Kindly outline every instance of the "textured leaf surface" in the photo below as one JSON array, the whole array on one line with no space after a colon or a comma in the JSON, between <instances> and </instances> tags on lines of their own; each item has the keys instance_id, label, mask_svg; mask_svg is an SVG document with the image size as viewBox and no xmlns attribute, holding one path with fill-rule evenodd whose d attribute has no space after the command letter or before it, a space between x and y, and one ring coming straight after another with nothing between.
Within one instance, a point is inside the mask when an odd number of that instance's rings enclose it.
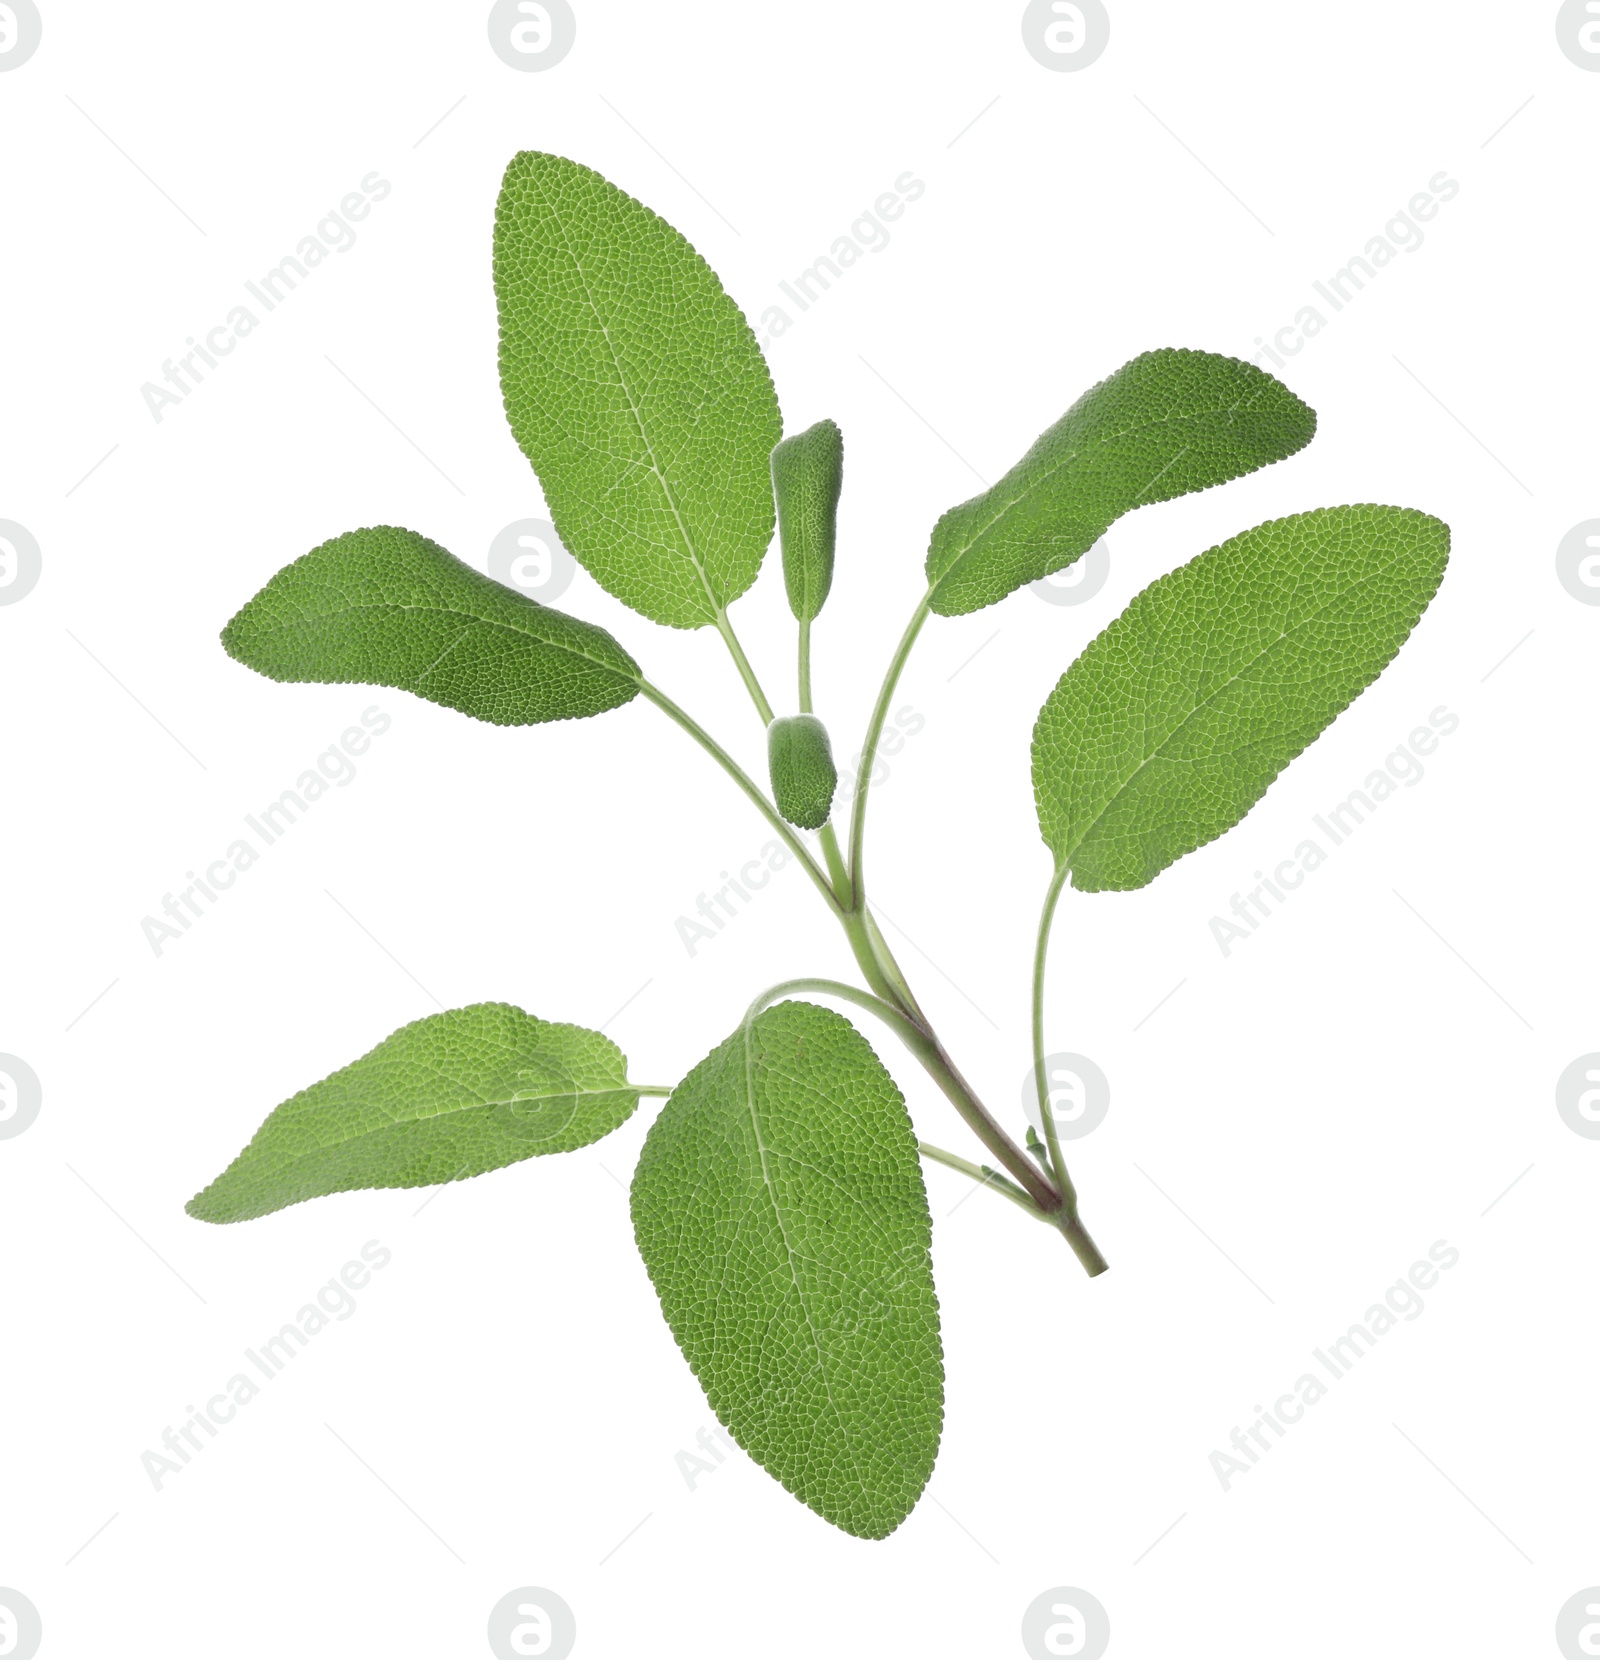
<instances>
[{"instance_id":1,"label":"textured leaf surface","mask_svg":"<svg viewBox=\"0 0 1600 1660\"><path fill-rule=\"evenodd\" d=\"M229 623L221 636L228 654L276 681L375 684L401 689L488 722L515 725L594 715L627 702L639 692L637 664L606 631L539 604L472 569L425 536L392 526L352 531L328 541L279 572Z\"/></svg>"},{"instance_id":2,"label":"textured leaf surface","mask_svg":"<svg viewBox=\"0 0 1600 1660\"><path fill-rule=\"evenodd\" d=\"M842 487L842 435L836 423L826 419L779 444L772 452L771 464L787 598L797 620L812 620L819 614L831 588L835 554L837 509Z\"/></svg>"},{"instance_id":3,"label":"textured leaf surface","mask_svg":"<svg viewBox=\"0 0 1600 1660\"><path fill-rule=\"evenodd\" d=\"M1179 857L1215 838L1241 820L1275 778L1392 660L1436 592L1448 559L1449 530L1442 522L1414 510L1365 505L1325 509L1263 524L1199 556L1146 588L1064 674L1042 708L1033 736L1033 777L1041 834L1079 890L1138 889Z\"/></svg>"},{"instance_id":4,"label":"textured leaf surface","mask_svg":"<svg viewBox=\"0 0 1600 1660\"><path fill-rule=\"evenodd\" d=\"M807 829L819 829L828 822L837 780L829 736L823 722L814 715L805 714L773 720L768 729L769 773L775 805L788 822Z\"/></svg>"},{"instance_id":5,"label":"textured leaf surface","mask_svg":"<svg viewBox=\"0 0 1600 1660\"><path fill-rule=\"evenodd\" d=\"M562 542L611 594L657 622L688 628L706 624L753 583L771 538L774 510L768 459L782 432L777 401L765 360L743 315L700 255L665 221L590 169L553 155L525 151L511 160L495 213L494 278L499 307L501 384L512 434L535 468Z\"/></svg>"},{"instance_id":6,"label":"textured leaf surface","mask_svg":"<svg viewBox=\"0 0 1600 1660\"><path fill-rule=\"evenodd\" d=\"M748 1452L804 1503L847 1532L874 1539L890 1533L912 1509L932 1470L941 1428L943 1367L929 1255L930 1225L916 1142L901 1094L859 1032L839 1015L810 1004L789 1002L768 1010L710 1054L679 1086L650 1131L633 1180L632 1205L636 1237L670 1327L722 1423Z\"/></svg>"},{"instance_id":7,"label":"textured leaf surface","mask_svg":"<svg viewBox=\"0 0 1600 1660\"><path fill-rule=\"evenodd\" d=\"M218 1223L252 1219L309 1198L361 1188L428 1186L480 1174L537 1155L572 1150L604 1137L633 1113L640 1097L627 1081L625 1059L614 1043L595 1030L541 1020L507 1004L482 1003L425 1018L398 1029L369 1053L276 1107L235 1162L186 1206L190 1216Z\"/></svg>"},{"instance_id":8,"label":"textured leaf surface","mask_svg":"<svg viewBox=\"0 0 1600 1660\"><path fill-rule=\"evenodd\" d=\"M945 513L935 525L926 562L934 613L961 615L994 603L1021 586L1064 568L1088 550L1118 517L1138 506L1163 501L1240 477L1299 451L1314 436L1316 414L1273 377L1246 362L1206 352L1163 348L1137 357L1083 395L996 485Z\"/></svg>"}]
</instances>

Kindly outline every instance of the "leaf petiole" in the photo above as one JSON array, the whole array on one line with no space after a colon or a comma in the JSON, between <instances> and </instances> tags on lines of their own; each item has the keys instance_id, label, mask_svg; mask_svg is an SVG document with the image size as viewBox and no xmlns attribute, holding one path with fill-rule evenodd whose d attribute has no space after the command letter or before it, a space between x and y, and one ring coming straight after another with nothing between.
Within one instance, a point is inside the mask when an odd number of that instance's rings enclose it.
<instances>
[{"instance_id":1,"label":"leaf petiole","mask_svg":"<svg viewBox=\"0 0 1600 1660\"><path fill-rule=\"evenodd\" d=\"M753 1000L746 1012L742 1024L747 1027L764 1010L791 993L812 992L836 996L874 1013L895 1031L910 1048L925 1040L924 1034L891 1003L857 987L827 978L805 977L782 982L770 987Z\"/></svg>"},{"instance_id":2,"label":"leaf petiole","mask_svg":"<svg viewBox=\"0 0 1600 1660\"><path fill-rule=\"evenodd\" d=\"M836 893L845 909L854 909L849 874L831 821L818 831L818 837Z\"/></svg>"},{"instance_id":3,"label":"leaf petiole","mask_svg":"<svg viewBox=\"0 0 1600 1660\"><path fill-rule=\"evenodd\" d=\"M798 620L798 644L797 648L799 709L803 713L813 713L811 677L810 632L811 618L803 617Z\"/></svg>"},{"instance_id":4,"label":"leaf petiole","mask_svg":"<svg viewBox=\"0 0 1600 1660\"><path fill-rule=\"evenodd\" d=\"M1040 1210L1024 1192L991 1168L978 1165L934 1145L919 1140L918 1151L925 1158L967 1175L981 1186L988 1187L1010 1200L1034 1219L1050 1223L1054 1218Z\"/></svg>"},{"instance_id":5,"label":"leaf petiole","mask_svg":"<svg viewBox=\"0 0 1600 1660\"><path fill-rule=\"evenodd\" d=\"M1050 1105L1048 1081L1044 1064L1043 1031L1043 992L1049 940L1054 914L1067 873L1063 866L1054 876L1043 904L1037 934L1032 977L1032 1037L1034 1082L1051 1166L1065 1199L1075 1204L1076 1195L1066 1168L1054 1115Z\"/></svg>"},{"instance_id":6,"label":"leaf petiole","mask_svg":"<svg viewBox=\"0 0 1600 1660\"><path fill-rule=\"evenodd\" d=\"M770 725L774 717L774 712L762 689L753 667L744 651L724 607L716 613L716 625L737 667L764 726Z\"/></svg>"},{"instance_id":7,"label":"leaf petiole","mask_svg":"<svg viewBox=\"0 0 1600 1660\"><path fill-rule=\"evenodd\" d=\"M652 683L639 676L640 692L694 739L729 775L763 815L806 872L836 915L843 916L843 907L825 873L760 788L717 741L684 710Z\"/></svg>"},{"instance_id":8,"label":"leaf petiole","mask_svg":"<svg viewBox=\"0 0 1600 1660\"><path fill-rule=\"evenodd\" d=\"M919 634L929 614L929 595L925 593L905 630L890 662L869 722L857 776L857 789L851 812L849 866L855 905L858 909L864 902L863 855L866 810L871 776L882 731L899 678Z\"/></svg>"},{"instance_id":9,"label":"leaf petiole","mask_svg":"<svg viewBox=\"0 0 1600 1660\"><path fill-rule=\"evenodd\" d=\"M1049 1096L1048 1079L1044 1063L1043 1028L1043 991L1050 932L1056 907L1069 870L1063 865L1055 873L1042 908L1034 957L1032 989L1032 1043L1035 1086L1050 1162L1063 1204L1054 1220L1091 1277L1105 1271L1108 1264L1079 1219L1077 1194L1066 1165Z\"/></svg>"}]
</instances>

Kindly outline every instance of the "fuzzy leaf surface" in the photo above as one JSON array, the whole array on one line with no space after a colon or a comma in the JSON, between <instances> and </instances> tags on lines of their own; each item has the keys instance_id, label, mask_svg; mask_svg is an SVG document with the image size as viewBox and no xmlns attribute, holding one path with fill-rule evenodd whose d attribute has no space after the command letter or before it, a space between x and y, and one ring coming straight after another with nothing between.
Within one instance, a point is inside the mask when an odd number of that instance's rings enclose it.
<instances>
[{"instance_id":1,"label":"fuzzy leaf surface","mask_svg":"<svg viewBox=\"0 0 1600 1660\"><path fill-rule=\"evenodd\" d=\"M943 1365L929 1255L930 1222L915 1138L902 1096L864 1038L841 1016L809 1003L787 1002L766 1011L712 1052L679 1086L651 1129L633 1179L632 1204L636 1238L671 1329L718 1417L741 1446L803 1502L847 1533L879 1539L897 1527L918 1500L934 1463L942 1422Z\"/></svg>"},{"instance_id":2,"label":"fuzzy leaf surface","mask_svg":"<svg viewBox=\"0 0 1600 1660\"><path fill-rule=\"evenodd\" d=\"M1061 678L1040 711L1032 740L1033 782L1042 837L1078 890L1134 889L1146 885L1165 867L1239 823L1277 775L1392 661L1439 587L1448 557L1449 527L1414 509L1361 505L1325 509L1264 523L1202 554L1149 586L1096 638Z\"/></svg>"},{"instance_id":3,"label":"fuzzy leaf surface","mask_svg":"<svg viewBox=\"0 0 1600 1660\"><path fill-rule=\"evenodd\" d=\"M424 535L396 527L372 527L338 535L278 572L223 629L222 642L229 655L278 682L369 683L401 689L490 723L516 725L595 715L628 702L639 690L639 666L605 630L537 603L475 571Z\"/></svg>"},{"instance_id":4,"label":"fuzzy leaf surface","mask_svg":"<svg viewBox=\"0 0 1600 1660\"><path fill-rule=\"evenodd\" d=\"M835 556L837 510L842 488L842 434L836 423L826 418L801 433L784 440L772 451L771 470L778 517L780 544L787 596L796 620L813 620L819 614L831 588Z\"/></svg>"},{"instance_id":5,"label":"fuzzy leaf surface","mask_svg":"<svg viewBox=\"0 0 1600 1660\"><path fill-rule=\"evenodd\" d=\"M774 803L787 822L807 829L819 829L828 822L837 783L837 771L831 753L831 742L825 725L815 715L804 714L777 718L768 727L769 774Z\"/></svg>"},{"instance_id":6,"label":"fuzzy leaf surface","mask_svg":"<svg viewBox=\"0 0 1600 1660\"><path fill-rule=\"evenodd\" d=\"M1139 355L1083 395L993 487L944 513L934 527L926 562L931 610L940 615L964 614L997 602L1019 587L1065 568L1089 549L1115 520L1130 510L1227 482L1296 453L1315 435L1316 414L1274 377L1243 361L1207 352L1166 348Z\"/></svg>"},{"instance_id":7,"label":"fuzzy leaf surface","mask_svg":"<svg viewBox=\"0 0 1600 1660\"><path fill-rule=\"evenodd\" d=\"M185 1208L199 1220L221 1223L252 1219L310 1198L356 1189L428 1186L481 1174L537 1155L568 1151L598 1140L628 1119L639 1103L620 1050L599 1032L574 1025L546 1022L505 1003L482 1003L420 1019L394 1032L370 1052L276 1107L235 1161Z\"/></svg>"},{"instance_id":8,"label":"fuzzy leaf surface","mask_svg":"<svg viewBox=\"0 0 1600 1660\"><path fill-rule=\"evenodd\" d=\"M774 507L768 460L781 434L779 409L767 365L745 318L705 261L673 227L591 169L555 155L523 151L507 167L496 211L493 276L499 309L501 386L512 434L537 473L562 542L608 592L654 621L678 627L702 627L751 586L772 536Z\"/></svg>"}]
</instances>

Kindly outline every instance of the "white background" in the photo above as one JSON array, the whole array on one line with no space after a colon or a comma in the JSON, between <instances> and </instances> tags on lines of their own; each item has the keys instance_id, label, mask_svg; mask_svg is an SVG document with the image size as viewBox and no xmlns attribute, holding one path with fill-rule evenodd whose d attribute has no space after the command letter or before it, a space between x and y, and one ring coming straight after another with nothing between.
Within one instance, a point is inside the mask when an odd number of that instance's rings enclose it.
<instances>
[{"instance_id":1,"label":"white background","mask_svg":"<svg viewBox=\"0 0 1600 1660\"><path fill-rule=\"evenodd\" d=\"M1019 5L579 5L576 48L548 73L518 74L489 50L482 5L122 6L47 4L39 54L0 82L0 202L5 232L0 508L44 549L38 588L0 613L6 778L0 1040L44 1081L38 1122L0 1147L5 1419L0 1577L41 1609L45 1656L484 1655L487 1610L514 1586L550 1586L577 1612L579 1656L1020 1656L1022 1610L1050 1586L1084 1586L1108 1608L1117 1656L1554 1655L1557 1608L1600 1576L1594 1513L1595 1145L1557 1116L1555 1078L1600 1041L1594 998L1594 640L1600 617L1556 582L1555 545L1596 506L1593 157L1600 84L1559 52L1552 4L1114 4L1110 49L1082 73L1050 73L1023 50ZM339 530L406 523L481 566L494 533L544 505L499 409L488 237L501 169L521 147L581 158L679 225L753 317L908 169L926 194L768 353L789 431L832 415L848 444L838 577L815 641L819 707L847 758L919 582L932 520L1004 470L1083 389L1141 350L1172 343L1250 356L1442 169L1460 194L1282 373L1321 417L1308 452L1228 488L1141 511L1113 529L1110 582L1078 608L1010 600L927 628L897 700L926 718L874 800L870 871L908 971L971 1080L1020 1133L1029 950L1049 864L1033 821L1026 748L1038 704L1083 644L1159 573L1260 519L1340 501L1411 504L1451 523L1455 549L1442 592L1396 663L1276 785L1244 824L1133 895L1067 896L1055 930L1048 1042L1093 1056L1113 1088L1108 1120L1071 1149L1086 1216L1114 1267L1091 1283L1049 1232L943 1170L928 1173L949 1376L945 1439L928 1495L887 1543L835 1532L738 1453L690 1490L674 1459L713 1418L665 1326L632 1243L624 1187L653 1107L604 1143L439 1192L358 1193L219 1229L182 1212L276 1103L435 1007L506 998L550 1019L609 1025L642 1078L679 1078L775 979L852 971L843 943L793 867L691 959L674 922L770 836L722 776L642 700L595 721L504 731L391 691L271 685L221 653L218 628L277 567ZM394 724L337 788L158 959L139 925L375 702ZM372 1238L394 1258L337 1322L158 1492L139 1459ZM1460 729L1258 932L1224 958L1207 925L1442 704ZM1440 1239L1460 1263L1259 1465L1224 1491L1208 1460ZM152 420L141 389L374 169L390 196L183 404ZM614 630L656 679L761 769L761 731L714 636L657 630L579 575L561 604ZM771 689L789 696L793 634L775 562L734 616ZM902 1054L883 1046L924 1135L969 1150L968 1133Z\"/></svg>"}]
</instances>

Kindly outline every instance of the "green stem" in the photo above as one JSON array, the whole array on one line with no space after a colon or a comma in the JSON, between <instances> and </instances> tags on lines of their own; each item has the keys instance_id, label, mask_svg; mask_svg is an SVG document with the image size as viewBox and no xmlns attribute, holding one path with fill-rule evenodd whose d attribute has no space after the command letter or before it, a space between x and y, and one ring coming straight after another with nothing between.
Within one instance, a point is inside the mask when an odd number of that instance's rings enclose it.
<instances>
[{"instance_id":1,"label":"green stem","mask_svg":"<svg viewBox=\"0 0 1600 1660\"><path fill-rule=\"evenodd\" d=\"M628 1088L642 1097L649 1096L655 1096L668 1097L674 1092L677 1086L666 1086L635 1084L629 1084Z\"/></svg>"},{"instance_id":2,"label":"green stem","mask_svg":"<svg viewBox=\"0 0 1600 1660\"><path fill-rule=\"evenodd\" d=\"M900 1007L892 987L884 985L884 994L875 995L838 981L807 979L785 982L764 992L751 1006L745 1017L747 1022L772 1001L792 991L811 990L834 994L878 1015L892 1029L937 1084L960 1115L1041 1212L1056 1213L1061 1199L1050 1179L1008 1135L987 1110L926 1024ZM883 973L871 956L859 915L845 914L841 919L869 982L883 983Z\"/></svg>"},{"instance_id":3,"label":"green stem","mask_svg":"<svg viewBox=\"0 0 1600 1660\"><path fill-rule=\"evenodd\" d=\"M695 740L728 774L759 810L805 870L836 916L842 916L843 908L826 875L762 791L715 739L667 695L641 676L639 682L642 693Z\"/></svg>"},{"instance_id":4,"label":"green stem","mask_svg":"<svg viewBox=\"0 0 1600 1660\"><path fill-rule=\"evenodd\" d=\"M847 910L852 908L849 876L831 821L822 827L818 834L819 840L836 893Z\"/></svg>"},{"instance_id":5,"label":"green stem","mask_svg":"<svg viewBox=\"0 0 1600 1660\"><path fill-rule=\"evenodd\" d=\"M798 622L798 692L800 713L813 713L811 677L810 634L811 618L803 617Z\"/></svg>"},{"instance_id":6,"label":"green stem","mask_svg":"<svg viewBox=\"0 0 1600 1660\"><path fill-rule=\"evenodd\" d=\"M1049 1083L1044 1062L1044 981L1051 925L1068 873L1065 865L1056 870L1042 907L1035 948L1032 990L1032 1041L1035 1088L1048 1151L1062 1203L1056 1222L1091 1277L1105 1271L1108 1264L1079 1219L1077 1194L1066 1165L1049 1096Z\"/></svg>"},{"instance_id":7,"label":"green stem","mask_svg":"<svg viewBox=\"0 0 1600 1660\"><path fill-rule=\"evenodd\" d=\"M1052 1219L1073 1250L1083 1268L1090 1277L1095 1277L1107 1271L1109 1265L1095 1242L1081 1222L1074 1207L1070 1215Z\"/></svg>"},{"instance_id":8,"label":"green stem","mask_svg":"<svg viewBox=\"0 0 1600 1660\"><path fill-rule=\"evenodd\" d=\"M716 616L716 625L740 673L764 726L770 725L774 717L773 709L766 698L754 670L747 657L728 617L725 609L719 609Z\"/></svg>"},{"instance_id":9,"label":"green stem","mask_svg":"<svg viewBox=\"0 0 1600 1660\"><path fill-rule=\"evenodd\" d=\"M919 1141L918 1150L923 1157L969 1176L973 1180L1011 1200L1036 1220L1050 1221L1049 1217L1040 1212L1027 1195L993 1170L973 1163L932 1144Z\"/></svg>"},{"instance_id":10,"label":"green stem","mask_svg":"<svg viewBox=\"0 0 1600 1660\"><path fill-rule=\"evenodd\" d=\"M805 977L782 982L767 989L752 1002L746 1011L742 1024L747 1025L767 1007L794 992L817 992L839 997L875 1014L895 1031L910 1048L922 1038L922 1034L903 1014L890 1003L848 983L817 977Z\"/></svg>"},{"instance_id":11,"label":"green stem","mask_svg":"<svg viewBox=\"0 0 1600 1660\"><path fill-rule=\"evenodd\" d=\"M847 865L830 824L819 837L829 869L825 874L764 793L711 735L661 690L640 676L641 691L712 756L761 812L804 869L841 924L873 993L835 981L801 980L786 982L753 1003L747 1022L772 998L794 989L828 992L872 1011L894 1029L984 1145L1017 1181L1023 1206L1058 1226L1091 1276L1107 1266L1077 1217L1075 1194L1067 1182L1063 1192L1006 1133L968 1085L933 1032L864 900L863 853L866 799L878 745L898 679L930 610L925 595L896 648L869 722L850 825L850 853ZM718 612L717 625L764 723L771 724L772 710L724 612ZM802 699L809 701L809 638L802 632ZM1054 1169L1065 1178L1058 1145L1051 1146ZM1042 996L1042 965L1036 957L1036 1003ZM973 1166L988 1185L1011 1185ZM1036 1018L1035 1045L1038 1062L1043 1017ZM1043 1121L1054 1144L1054 1124L1047 1111ZM640 1094L671 1093L650 1087ZM1047 903L1052 914L1057 893Z\"/></svg>"},{"instance_id":12,"label":"green stem","mask_svg":"<svg viewBox=\"0 0 1600 1660\"><path fill-rule=\"evenodd\" d=\"M896 958L870 910L862 903L861 912L870 949L885 976L894 989L898 1000L924 1028L931 1031L931 1024L923 1013Z\"/></svg>"},{"instance_id":13,"label":"green stem","mask_svg":"<svg viewBox=\"0 0 1600 1660\"><path fill-rule=\"evenodd\" d=\"M960 1073L938 1039L918 1026L927 1048L916 1051L922 1064L975 1134L1041 1210L1053 1213L1060 1209L1060 1195L1050 1180L995 1120Z\"/></svg>"},{"instance_id":14,"label":"green stem","mask_svg":"<svg viewBox=\"0 0 1600 1660\"><path fill-rule=\"evenodd\" d=\"M904 633L891 660L870 719L857 774L856 793L851 814L849 866L855 905L858 909L864 900L863 857L865 819L871 775L881 734L900 675L929 612L928 597L924 595Z\"/></svg>"},{"instance_id":15,"label":"green stem","mask_svg":"<svg viewBox=\"0 0 1600 1660\"><path fill-rule=\"evenodd\" d=\"M1058 1186L1069 1203L1075 1203L1076 1195L1067 1172L1056 1123L1049 1099L1049 1084L1044 1065L1043 1030L1043 991L1049 940L1054 915L1067 873L1065 866L1056 871L1043 904L1037 933L1032 978L1032 1039L1034 1082L1046 1143Z\"/></svg>"},{"instance_id":16,"label":"green stem","mask_svg":"<svg viewBox=\"0 0 1600 1660\"><path fill-rule=\"evenodd\" d=\"M866 979L878 996L898 1008L926 1031L928 1025L913 1001L903 997L892 976L886 969L875 949L868 916L862 909L846 907L839 918L858 965Z\"/></svg>"}]
</instances>

